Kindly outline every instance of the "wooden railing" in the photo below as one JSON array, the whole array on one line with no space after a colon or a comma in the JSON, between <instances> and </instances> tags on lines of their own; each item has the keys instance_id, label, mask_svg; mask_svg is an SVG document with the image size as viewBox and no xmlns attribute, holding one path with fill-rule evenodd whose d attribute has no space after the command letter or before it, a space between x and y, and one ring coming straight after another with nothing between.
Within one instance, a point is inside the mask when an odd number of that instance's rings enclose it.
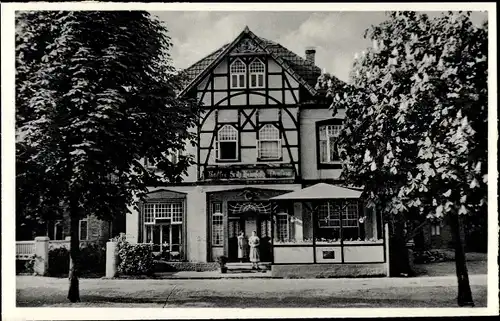
<instances>
[{"instance_id":1,"label":"wooden railing","mask_svg":"<svg viewBox=\"0 0 500 321\"><path fill-rule=\"evenodd\" d=\"M16 259L23 260L29 260L31 256L35 253L35 241L17 241L16 244Z\"/></svg>"},{"instance_id":2,"label":"wooden railing","mask_svg":"<svg viewBox=\"0 0 500 321\"><path fill-rule=\"evenodd\" d=\"M29 260L34 253L35 255L35 240L31 241L16 241L16 260ZM61 248L63 247L70 251L70 240L49 240L49 250L52 249ZM87 245L91 241L80 241L80 246Z\"/></svg>"}]
</instances>

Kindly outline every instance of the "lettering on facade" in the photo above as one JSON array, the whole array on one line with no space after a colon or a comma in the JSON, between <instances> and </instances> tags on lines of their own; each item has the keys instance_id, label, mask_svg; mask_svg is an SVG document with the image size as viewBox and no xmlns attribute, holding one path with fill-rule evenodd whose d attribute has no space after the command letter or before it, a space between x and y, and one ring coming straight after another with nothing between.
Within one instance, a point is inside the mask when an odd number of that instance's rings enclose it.
<instances>
[{"instance_id":1,"label":"lettering on facade","mask_svg":"<svg viewBox=\"0 0 500 321\"><path fill-rule=\"evenodd\" d=\"M285 179L283 178L293 179L295 174L293 168L228 168L219 167L215 168L209 168L205 170L204 177L205 179L214 180L227 180L254 179Z\"/></svg>"}]
</instances>

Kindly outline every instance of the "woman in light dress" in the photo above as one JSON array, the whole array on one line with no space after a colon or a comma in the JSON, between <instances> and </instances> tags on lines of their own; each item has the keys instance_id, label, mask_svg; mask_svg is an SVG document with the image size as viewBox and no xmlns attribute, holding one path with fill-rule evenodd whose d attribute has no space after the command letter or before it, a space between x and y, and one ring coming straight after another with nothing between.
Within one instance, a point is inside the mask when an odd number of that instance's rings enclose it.
<instances>
[{"instance_id":1,"label":"woman in light dress","mask_svg":"<svg viewBox=\"0 0 500 321\"><path fill-rule=\"evenodd\" d=\"M256 236L256 231L252 231L252 235L249 239L250 251L250 261L252 264L252 269L259 269L258 264L260 261L260 256L259 249L258 247L260 243L260 239Z\"/></svg>"},{"instance_id":2,"label":"woman in light dress","mask_svg":"<svg viewBox=\"0 0 500 321\"><path fill-rule=\"evenodd\" d=\"M248 242L246 237L243 231L240 231L238 238L238 259L242 262L246 260L248 256Z\"/></svg>"}]
</instances>

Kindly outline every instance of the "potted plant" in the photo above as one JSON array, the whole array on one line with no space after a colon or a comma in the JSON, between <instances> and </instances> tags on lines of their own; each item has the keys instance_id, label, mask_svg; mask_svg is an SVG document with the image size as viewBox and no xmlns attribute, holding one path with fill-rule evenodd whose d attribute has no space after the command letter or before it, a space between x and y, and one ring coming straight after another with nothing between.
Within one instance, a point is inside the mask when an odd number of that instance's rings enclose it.
<instances>
[{"instance_id":1,"label":"potted plant","mask_svg":"<svg viewBox=\"0 0 500 321\"><path fill-rule=\"evenodd\" d=\"M228 258L227 257L222 255L217 258L217 262L218 262L220 267L220 271L221 273L225 273L227 272L227 268L226 263L228 262Z\"/></svg>"}]
</instances>

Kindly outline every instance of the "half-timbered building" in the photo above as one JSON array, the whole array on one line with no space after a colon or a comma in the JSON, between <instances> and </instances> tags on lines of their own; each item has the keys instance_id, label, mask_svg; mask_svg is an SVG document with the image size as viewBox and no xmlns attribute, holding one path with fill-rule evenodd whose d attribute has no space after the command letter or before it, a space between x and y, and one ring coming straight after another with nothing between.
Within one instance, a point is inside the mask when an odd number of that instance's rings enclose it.
<instances>
[{"instance_id":1,"label":"half-timbered building","mask_svg":"<svg viewBox=\"0 0 500 321\"><path fill-rule=\"evenodd\" d=\"M384 274L387 260L382 221L376 213L366 209L361 200L315 201L313 210L301 202L272 202L271 198L305 188L321 182L339 185L341 168L336 149L335 140L345 116L342 110L334 117L315 85L321 70L315 65L313 48L306 48L305 57L301 57L275 42L259 37L246 28L238 37L185 70L188 81L180 95L196 98L202 105L198 126L193 129L197 134L197 146L187 146L187 152L195 156L196 164L190 167L182 183L153 188L139 210L128 215L126 227L128 239L137 242L153 243L157 251L169 252L169 259L199 262L211 262L221 255L227 256L230 261L237 261L237 234L243 230L248 237L255 230L260 238L261 261L272 263L273 271L286 273L301 265L318 266L319 270L328 268L347 275L360 272L348 272L361 269L364 274ZM349 192L348 188L336 186L338 193Z\"/></svg>"}]
</instances>

